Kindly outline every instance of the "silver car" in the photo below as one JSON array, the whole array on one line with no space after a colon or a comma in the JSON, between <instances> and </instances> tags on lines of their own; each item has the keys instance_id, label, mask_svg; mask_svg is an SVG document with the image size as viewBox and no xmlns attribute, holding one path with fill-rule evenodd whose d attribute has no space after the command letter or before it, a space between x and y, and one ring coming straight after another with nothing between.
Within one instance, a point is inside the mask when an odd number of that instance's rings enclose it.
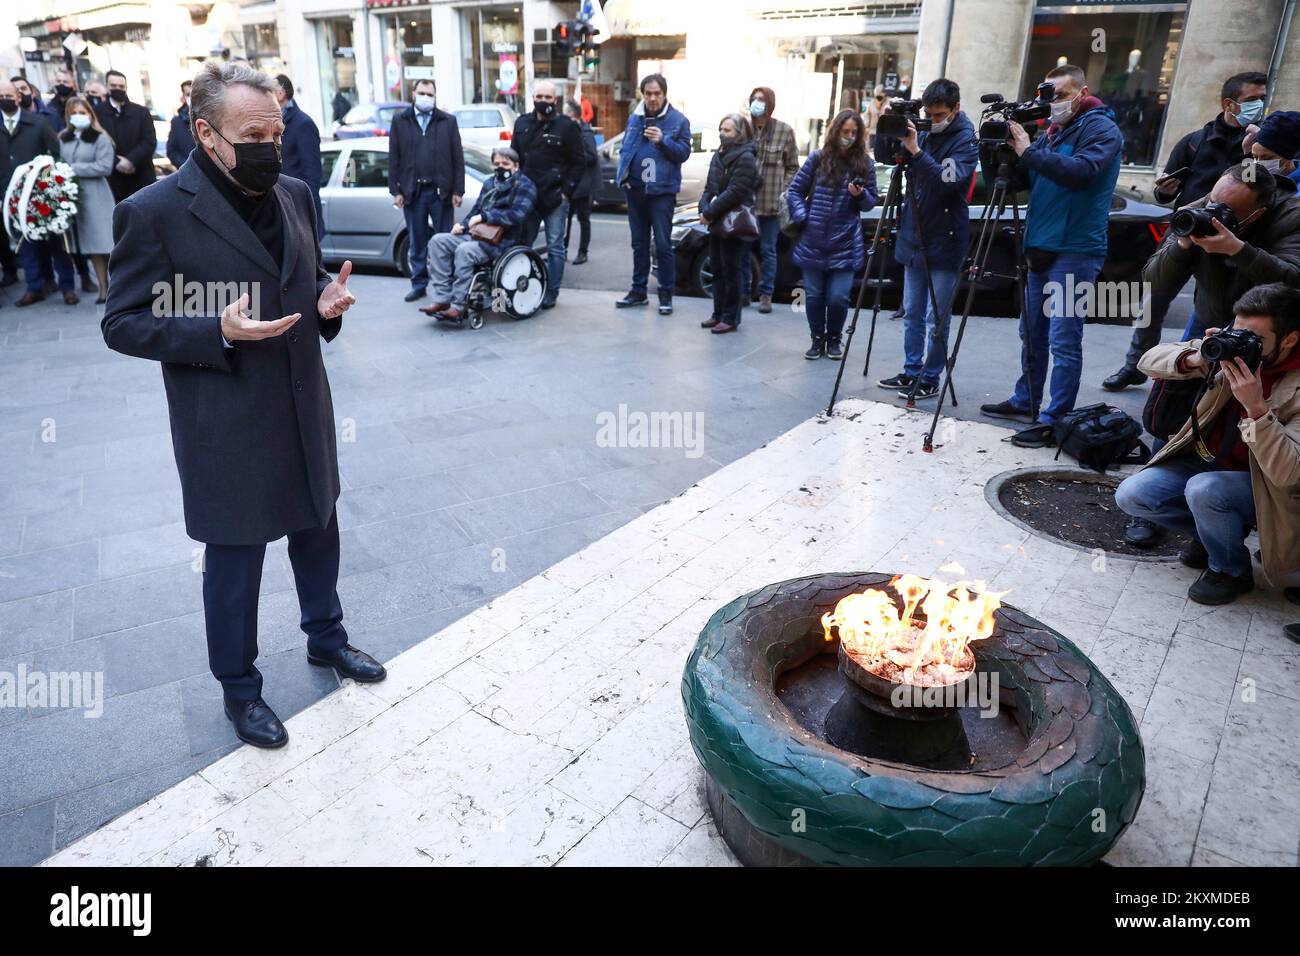
<instances>
[{"instance_id":1,"label":"silver car","mask_svg":"<svg viewBox=\"0 0 1300 956\"><path fill-rule=\"evenodd\" d=\"M351 259L354 264L387 266L409 276L408 240L404 215L394 204L388 189L388 137L369 137L321 143L322 183L320 194L323 218L322 257L329 264ZM462 205L455 213L458 218L467 213L477 199L483 181L492 174L489 150L465 145L465 192Z\"/></svg>"},{"instance_id":2,"label":"silver car","mask_svg":"<svg viewBox=\"0 0 1300 956\"><path fill-rule=\"evenodd\" d=\"M518 117L514 110L505 104L493 104L475 103L449 107L448 110L456 119L463 144L489 148L502 144L508 144L512 136L514 125Z\"/></svg>"}]
</instances>

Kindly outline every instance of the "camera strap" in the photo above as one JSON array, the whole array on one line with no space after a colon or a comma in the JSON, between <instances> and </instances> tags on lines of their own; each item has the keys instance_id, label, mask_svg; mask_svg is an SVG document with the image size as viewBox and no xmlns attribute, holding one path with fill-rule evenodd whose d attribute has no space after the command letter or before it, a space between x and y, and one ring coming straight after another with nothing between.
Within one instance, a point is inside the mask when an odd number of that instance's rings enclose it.
<instances>
[{"instance_id":1,"label":"camera strap","mask_svg":"<svg viewBox=\"0 0 1300 956\"><path fill-rule=\"evenodd\" d=\"M1226 424L1218 453L1211 453L1206 445L1199 421L1199 405L1212 386L1218 371L1218 362L1215 365L1197 393L1193 405L1191 419L1193 438L1193 447L1198 457L1204 462L1212 465L1217 463L1229 448ZM1222 413L1227 411L1226 406Z\"/></svg>"}]
</instances>

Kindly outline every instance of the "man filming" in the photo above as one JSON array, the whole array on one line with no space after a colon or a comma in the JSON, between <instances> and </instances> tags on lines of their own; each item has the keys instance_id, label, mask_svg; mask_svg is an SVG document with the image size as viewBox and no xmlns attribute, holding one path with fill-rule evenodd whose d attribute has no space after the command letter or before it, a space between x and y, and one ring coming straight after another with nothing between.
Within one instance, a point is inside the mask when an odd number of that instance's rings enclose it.
<instances>
[{"instance_id":1,"label":"man filming","mask_svg":"<svg viewBox=\"0 0 1300 956\"><path fill-rule=\"evenodd\" d=\"M1022 373L1009 400L980 406L983 413L992 417L1037 423L1014 434L1011 442L1022 447L1043 447L1054 443L1052 424L1074 407L1080 383L1085 315L1075 315L1075 303L1059 293L1060 289L1079 288L1095 282L1105 260L1110 203L1120 167L1122 136L1107 107L1088 91L1083 69L1067 64L1046 74L1055 91L1048 131L1032 143L1021 124L1009 121L1009 143L1019 158L1015 173L1018 184L1027 180L1030 190L1024 244L1029 268L1022 339L1027 339L1022 355ZM1041 408L1049 348L1052 357L1051 392L1046 408Z\"/></svg>"},{"instance_id":2,"label":"man filming","mask_svg":"<svg viewBox=\"0 0 1300 956\"><path fill-rule=\"evenodd\" d=\"M877 382L882 388L899 390L899 396L923 399L937 396L946 361L951 305L961 263L969 243L969 204L979 152L974 126L960 109L960 90L956 82L941 78L930 83L921 95L922 106L932 124L928 132L919 132L909 120L907 137L898 140L908 166L908 188L904 198L894 258L904 269L904 340L905 364L903 373Z\"/></svg>"},{"instance_id":3,"label":"man filming","mask_svg":"<svg viewBox=\"0 0 1300 956\"><path fill-rule=\"evenodd\" d=\"M1280 282L1250 288L1235 304L1232 331L1225 337L1211 327L1205 339L1154 346L1141 360L1140 369L1153 378L1184 379L1213 376L1195 411L1196 429L1191 418L1145 468L1120 484L1115 501L1124 512L1195 537L1179 556L1183 564L1204 571L1188 591L1189 598L1203 605L1225 604L1254 588L1250 554L1243 541L1252 526L1258 528L1264 574L1275 585L1291 584L1300 568L1300 512L1294 492L1300 484L1300 329L1300 291Z\"/></svg>"}]
</instances>

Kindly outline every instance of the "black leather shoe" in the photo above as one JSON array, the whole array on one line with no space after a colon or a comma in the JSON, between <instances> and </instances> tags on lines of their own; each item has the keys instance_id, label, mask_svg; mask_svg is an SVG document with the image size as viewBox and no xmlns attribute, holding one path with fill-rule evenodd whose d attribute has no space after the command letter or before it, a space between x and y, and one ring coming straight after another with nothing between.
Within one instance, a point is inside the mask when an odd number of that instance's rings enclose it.
<instances>
[{"instance_id":1,"label":"black leather shoe","mask_svg":"<svg viewBox=\"0 0 1300 956\"><path fill-rule=\"evenodd\" d=\"M333 667L339 677L350 678L361 683L373 683L381 681L386 677L386 670L381 664L369 655L349 645L338 650L319 655L308 653L308 660L312 665Z\"/></svg>"},{"instance_id":2,"label":"black leather shoe","mask_svg":"<svg viewBox=\"0 0 1300 956\"><path fill-rule=\"evenodd\" d=\"M549 293L545 295L539 307L544 310L551 309L557 306L558 292L553 293Z\"/></svg>"},{"instance_id":3,"label":"black leather shoe","mask_svg":"<svg viewBox=\"0 0 1300 956\"><path fill-rule=\"evenodd\" d=\"M419 300L425 296L426 292L424 289L412 289L404 296L404 301L408 303Z\"/></svg>"},{"instance_id":4,"label":"black leather shoe","mask_svg":"<svg viewBox=\"0 0 1300 956\"><path fill-rule=\"evenodd\" d=\"M1108 391L1121 391L1130 386L1141 385L1147 381L1147 376L1139 371L1135 366L1125 365L1103 381L1102 388Z\"/></svg>"},{"instance_id":5,"label":"black leather shoe","mask_svg":"<svg viewBox=\"0 0 1300 956\"><path fill-rule=\"evenodd\" d=\"M1292 586L1284 587L1283 594L1287 601L1293 604L1300 605L1300 587Z\"/></svg>"},{"instance_id":6,"label":"black leather shoe","mask_svg":"<svg viewBox=\"0 0 1300 956\"><path fill-rule=\"evenodd\" d=\"M572 264L583 264L588 262L588 255L584 252L579 252L576 257L572 260Z\"/></svg>"},{"instance_id":7,"label":"black leather shoe","mask_svg":"<svg viewBox=\"0 0 1300 956\"><path fill-rule=\"evenodd\" d=\"M234 726L237 737L242 741L256 747L271 749L282 747L289 741L287 731L271 708L260 698L250 701L236 700L226 697L224 701L225 714Z\"/></svg>"},{"instance_id":8,"label":"black leather shoe","mask_svg":"<svg viewBox=\"0 0 1300 956\"><path fill-rule=\"evenodd\" d=\"M1191 600L1203 605L1223 605L1231 602L1239 596L1251 592L1254 587L1253 573L1249 571L1238 577L1212 570L1207 568L1189 589L1188 596Z\"/></svg>"},{"instance_id":9,"label":"black leather shoe","mask_svg":"<svg viewBox=\"0 0 1300 956\"><path fill-rule=\"evenodd\" d=\"M618 308L624 308L647 305L650 302L647 295L628 292L622 299L616 300L615 305Z\"/></svg>"},{"instance_id":10,"label":"black leather shoe","mask_svg":"<svg viewBox=\"0 0 1300 956\"><path fill-rule=\"evenodd\" d=\"M980 405L981 413L990 417L1026 422L1033 421L1028 409L1023 409L1013 405L1010 401Z\"/></svg>"},{"instance_id":11,"label":"black leather shoe","mask_svg":"<svg viewBox=\"0 0 1300 956\"><path fill-rule=\"evenodd\" d=\"M1124 533L1124 539L1126 543L1133 547L1145 549L1152 548L1160 539L1160 529L1152 522L1146 519L1138 518L1132 518L1126 527Z\"/></svg>"},{"instance_id":12,"label":"black leather shoe","mask_svg":"<svg viewBox=\"0 0 1300 956\"><path fill-rule=\"evenodd\" d=\"M1198 539L1194 538L1180 551L1178 558L1183 565L1189 568L1201 570L1208 568L1208 553L1203 544Z\"/></svg>"},{"instance_id":13,"label":"black leather shoe","mask_svg":"<svg viewBox=\"0 0 1300 956\"><path fill-rule=\"evenodd\" d=\"M1295 643L1300 644L1300 623L1293 623L1284 626L1284 635L1290 640Z\"/></svg>"}]
</instances>

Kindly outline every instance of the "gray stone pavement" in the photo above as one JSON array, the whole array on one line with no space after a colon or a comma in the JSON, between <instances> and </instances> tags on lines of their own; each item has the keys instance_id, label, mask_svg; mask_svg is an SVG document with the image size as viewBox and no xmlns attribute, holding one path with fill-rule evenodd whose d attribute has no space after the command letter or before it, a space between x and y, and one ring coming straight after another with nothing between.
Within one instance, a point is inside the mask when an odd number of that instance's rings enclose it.
<instances>
[{"instance_id":1,"label":"gray stone pavement","mask_svg":"<svg viewBox=\"0 0 1300 956\"><path fill-rule=\"evenodd\" d=\"M493 315L481 331L438 328L400 300L406 284L394 276L358 275L352 284L359 301L326 353L340 431L342 562L341 594L352 642L386 660L812 415L825 405L836 365L803 360L807 326L788 306L764 317L750 311L740 334L718 337L699 329L709 304L681 297L673 317L613 310L616 292L566 290L557 309L519 324ZM219 689L207 671L196 544L185 535L159 368L109 352L99 334L99 308L47 302L18 311L13 287L0 296L0 672L101 672L106 700L98 719L74 709L0 707L0 865L31 864L228 753L237 743L221 711ZM284 541L268 549L260 618L266 698L285 719L338 687L334 676L306 664ZM973 319L958 372L959 416L976 416L978 403L1008 395L1016 362L1016 327L1006 319ZM600 447L595 417L622 404L630 411L701 412L704 424L701 455L692 459L680 448ZM1088 327L1083 402L1101 400L1094 383L1113 368L1129 334L1124 328ZM871 379L897 370L902 324L881 318ZM855 347L843 394L888 398L860 375L862 337ZM570 269L576 283L586 274L610 282L611 271ZM1136 413L1142 395L1134 391L1120 402Z\"/></svg>"}]
</instances>

